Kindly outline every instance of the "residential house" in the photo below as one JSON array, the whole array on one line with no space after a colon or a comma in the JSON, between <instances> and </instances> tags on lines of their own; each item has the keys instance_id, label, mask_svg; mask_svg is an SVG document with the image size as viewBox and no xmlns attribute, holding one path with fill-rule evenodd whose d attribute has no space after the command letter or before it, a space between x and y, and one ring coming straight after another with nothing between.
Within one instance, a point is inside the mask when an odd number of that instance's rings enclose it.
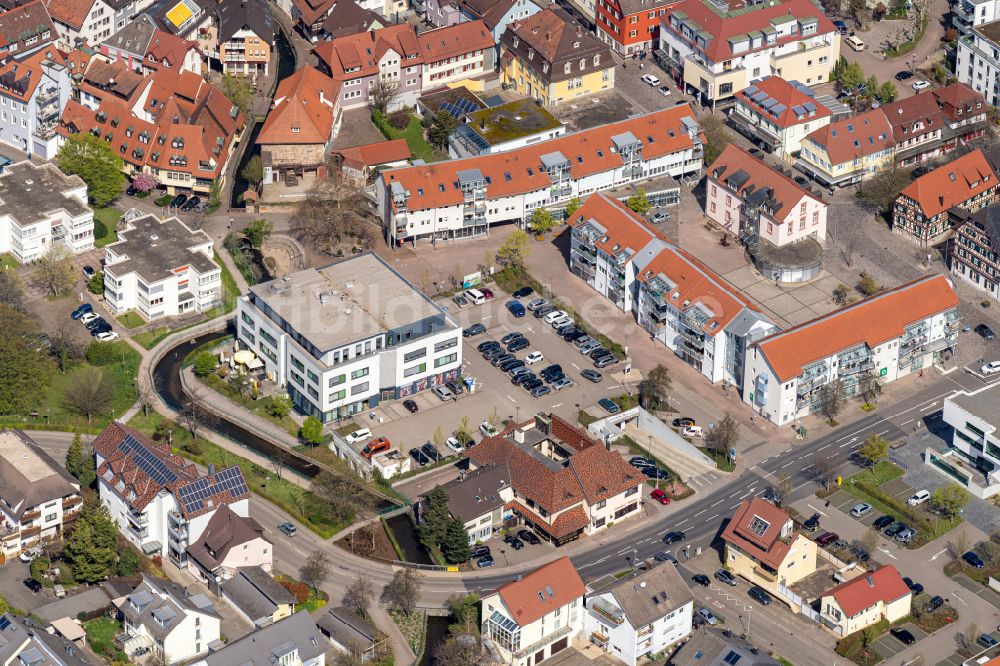
<instances>
[{"instance_id":1,"label":"residential house","mask_svg":"<svg viewBox=\"0 0 1000 666\"><path fill-rule=\"evenodd\" d=\"M208 474L200 475L195 465L172 453L167 443L150 440L136 431L116 421L109 424L93 442L100 499L116 522L122 535L146 554L168 556L179 566L186 565L187 545L199 541L217 509L226 505L239 516L247 517L250 493L240 467L234 466L217 471L210 464Z\"/></svg>"},{"instance_id":2,"label":"residential house","mask_svg":"<svg viewBox=\"0 0 1000 666\"><path fill-rule=\"evenodd\" d=\"M735 637L732 633L727 637L708 631L701 631L692 634L688 640L670 657L670 666L731 666L735 664L742 666L779 666L779 663L770 657L760 653L759 649Z\"/></svg>"},{"instance_id":3,"label":"residential house","mask_svg":"<svg viewBox=\"0 0 1000 666\"><path fill-rule=\"evenodd\" d=\"M596 10L592 18L596 21L596 33L599 39L608 44L619 54L628 56L639 53L650 54L659 46L660 25L662 18L680 0L611 0L596 3Z\"/></svg>"},{"instance_id":4,"label":"residential house","mask_svg":"<svg viewBox=\"0 0 1000 666\"><path fill-rule=\"evenodd\" d=\"M972 391L964 390L945 398L943 410L943 421L953 428L953 436L948 450L944 452L928 447L925 454L925 463L946 477L949 482L958 482L972 494L981 499L988 499L1000 493L1000 419L997 415L996 406L1000 397L1000 384L994 383Z\"/></svg>"},{"instance_id":5,"label":"residential house","mask_svg":"<svg viewBox=\"0 0 1000 666\"><path fill-rule=\"evenodd\" d=\"M741 387L746 350L752 341L778 330L777 326L723 279L689 253L662 235L621 202L602 194L590 195L567 223L571 226L570 270L624 311L634 313L639 326L714 383L723 381Z\"/></svg>"},{"instance_id":6,"label":"residential house","mask_svg":"<svg viewBox=\"0 0 1000 666\"><path fill-rule=\"evenodd\" d=\"M844 582L821 595L821 613L826 625L842 636L850 635L884 620L891 624L909 615L911 610L912 592L894 566L886 565Z\"/></svg>"},{"instance_id":7,"label":"residential house","mask_svg":"<svg viewBox=\"0 0 1000 666\"><path fill-rule=\"evenodd\" d=\"M729 144L711 165L706 183L706 215L717 224L746 242L764 241L775 247L782 247L810 240L821 242L825 241L828 204L815 194L801 186L789 177L734 144Z\"/></svg>"},{"instance_id":8,"label":"residential house","mask_svg":"<svg viewBox=\"0 0 1000 666\"><path fill-rule=\"evenodd\" d=\"M272 55L275 51L275 34L277 30L267 0L222 0L216 7L217 16L219 51L224 74L243 76L255 82L268 74Z\"/></svg>"},{"instance_id":9,"label":"residential house","mask_svg":"<svg viewBox=\"0 0 1000 666\"><path fill-rule=\"evenodd\" d=\"M323 267L306 269L273 281L257 284L237 300L237 337L241 345L261 355L266 371L288 392L298 409L325 422L367 410L386 400L402 399L457 378L461 368L461 327L451 316L374 253L364 253Z\"/></svg>"},{"instance_id":10,"label":"residential house","mask_svg":"<svg viewBox=\"0 0 1000 666\"><path fill-rule=\"evenodd\" d=\"M292 19L301 34L314 43L326 38L337 38L383 28L389 25L388 21L373 11L363 8L353 0L294 0L292 7Z\"/></svg>"},{"instance_id":11,"label":"residential house","mask_svg":"<svg viewBox=\"0 0 1000 666\"><path fill-rule=\"evenodd\" d=\"M426 21L434 27L444 27L457 24L462 21L462 14L458 5L458 0L415 0L412 4L414 10L420 13L420 8L423 7L423 14Z\"/></svg>"},{"instance_id":12,"label":"residential house","mask_svg":"<svg viewBox=\"0 0 1000 666\"><path fill-rule=\"evenodd\" d=\"M273 559L273 544L264 535L264 528L252 518L239 516L227 506L222 506L212 516L199 539L187 547L187 570L214 589L220 583L237 575L245 568L255 568L268 574L272 569Z\"/></svg>"},{"instance_id":13,"label":"residential house","mask_svg":"<svg viewBox=\"0 0 1000 666\"><path fill-rule=\"evenodd\" d=\"M501 38L501 58L502 80L509 88L549 106L614 88L616 64L609 47L584 30L564 9L551 6L524 19L513 21Z\"/></svg>"},{"instance_id":14,"label":"residential house","mask_svg":"<svg viewBox=\"0 0 1000 666\"><path fill-rule=\"evenodd\" d=\"M12 666L97 666L100 662L93 658L78 645L56 634L45 631L31 619L6 612L0 616L0 663Z\"/></svg>"},{"instance_id":15,"label":"residential house","mask_svg":"<svg viewBox=\"0 0 1000 666\"><path fill-rule=\"evenodd\" d=\"M404 139L392 140L352 147L335 149L332 154L334 164L339 164L342 176L348 180L362 186L370 184L381 170L395 168L407 165L412 157L408 142Z\"/></svg>"},{"instance_id":16,"label":"residential house","mask_svg":"<svg viewBox=\"0 0 1000 666\"><path fill-rule=\"evenodd\" d=\"M803 138L812 132L829 124L834 117L829 108L817 100L812 90L797 81L789 81L774 75L755 81L735 94L736 103L728 117L728 122L732 127L768 152L778 155L784 162L791 162L798 156Z\"/></svg>"},{"instance_id":17,"label":"residential house","mask_svg":"<svg viewBox=\"0 0 1000 666\"><path fill-rule=\"evenodd\" d=\"M281 621L259 629L210 653L200 660L193 662L190 666L272 666L277 663L283 666L325 666L326 643L318 627L305 610Z\"/></svg>"},{"instance_id":18,"label":"residential house","mask_svg":"<svg viewBox=\"0 0 1000 666\"><path fill-rule=\"evenodd\" d=\"M18 556L24 549L37 543L62 538L65 528L75 520L83 504L79 482L70 475L35 442L21 430L3 429L0 433L0 560L7 561Z\"/></svg>"},{"instance_id":19,"label":"residential house","mask_svg":"<svg viewBox=\"0 0 1000 666\"><path fill-rule=\"evenodd\" d=\"M752 82L772 75L810 85L827 82L840 53L840 35L824 12L809 0L789 0L749 3L738 0L720 3L709 0L684 0L672 6L669 12L660 17L659 50L663 52L660 59L674 78L683 81L687 89L696 92L701 100L713 104L729 101Z\"/></svg>"},{"instance_id":20,"label":"residential house","mask_svg":"<svg viewBox=\"0 0 1000 666\"><path fill-rule=\"evenodd\" d=\"M11 7L5 10L0 6L0 62L8 59L21 60L50 46L54 46L59 36L43 0L33 0L33 1Z\"/></svg>"},{"instance_id":21,"label":"residential house","mask_svg":"<svg viewBox=\"0 0 1000 666\"><path fill-rule=\"evenodd\" d=\"M485 542L499 532L504 523L504 508L513 498L514 492L511 485L511 476L509 468L506 464L486 466L468 473L462 473L460 477L445 484L448 495L448 509L452 516L462 521L469 536L470 544Z\"/></svg>"},{"instance_id":22,"label":"residential house","mask_svg":"<svg viewBox=\"0 0 1000 666\"><path fill-rule=\"evenodd\" d=\"M1000 20L1000 4L995 0L961 0L952 9L951 25L958 30L960 41L971 40L975 39L971 29Z\"/></svg>"},{"instance_id":23,"label":"residential house","mask_svg":"<svg viewBox=\"0 0 1000 666\"><path fill-rule=\"evenodd\" d=\"M985 297L1000 300L1000 232L1000 206L992 205L966 216L958 222L953 241L950 245L950 267L952 274L981 291Z\"/></svg>"},{"instance_id":24,"label":"residential house","mask_svg":"<svg viewBox=\"0 0 1000 666\"><path fill-rule=\"evenodd\" d=\"M916 179L905 188L895 200L892 217L893 232L917 243L924 248L937 244L950 237L954 223L959 215L952 214L954 209L960 209L966 213L974 213L996 202L1000 191L1000 183L983 153L977 149L943 165Z\"/></svg>"},{"instance_id":25,"label":"residential house","mask_svg":"<svg viewBox=\"0 0 1000 666\"><path fill-rule=\"evenodd\" d=\"M124 61L109 62L104 59L91 57L87 62L86 67L82 72L74 74L74 99L86 108L96 111L104 101L119 102L128 106L145 92L149 82L142 75L135 71Z\"/></svg>"},{"instance_id":26,"label":"residential house","mask_svg":"<svg viewBox=\"0 0 1000 666\"><path fill-rule=\"evenodd\" d=\"M161 220L155 214L142 214L137 211L119 231L119 240L105 247L104 278L104 294L108 307L115 313L134 311L147 321L195 312L204 312L221 304L223 300L221 269L214 259L213 241L204 231L191 229L176 217Z\"/></svg>"},{"instance_id":27,"label":"residential house","mask_svg":"<svg viewBox=\"0 0 1000 666\"><path fill-rule=\"evenodd\" d=\"M62 50L70 50L84 44L98 44L112 35L116 29L115 17L117 10L111 0L45 0L48 12L59 34L58 45Z\"/></svg>"},{"instance_id":28,"label":"residential house","mask_svg":"<svg viewBox=\"0 0 1000 666\"><path fill-rule=\"evenodd\" d=\"M37 165L27 160L6 166L0 174L0 253L8 253L21 264L29 263L43 256L52 246L60 241L75 255L94 247L93 212L87 203L86 184L76 175L68 176L51 163Z\"/></svg>"},{"instance_id":29,"label":"residential house","mask_svg":"<svg viewBox=\"0 0 1000 666\"><path fill-rule=\"evenodd\" d=\"M461 21L467 21L482 20L491 33L495 48L494 62L499 62L501 40L508 27L516 21L526 19L540 11L541 7L533 0L460 0L458 7ZM428 6L432 0L428 0ZM432 13L428 10L428 16Z\"/></svg>"},{"instance_id":30,"label":"residential house","mask_svg":"<svg viewBox=\"0 0 1000 666\"><path fill-rule=\"evenodd\" d=\"M141 582L127 595L112 601L121 615L123 633L116 638L116 645L131 659L137 652L148 651L168 665L190 660L208 652L210 644L220 640L220 617L205 594L191 594L180 585L143 574Z\"/></svg>"},{"instance_id":31,"label":"residential house","mask_svg":"<svg viewBox=\"0 0 1000 666\"><path fill-rule=\"evenodd\" d=\"M260 566L245 566L237 569L232 576L221 582L221 596L231 603L240 615L258 628L268 626L290 616L295 611L296 597L292 593L272 577L269 572Z\"/></svg>"},{"instance_id":32,"label":"residential house","mask_svg":"<svg viewBox=\"0 0 1000 666\"><path fill-rule=\"evenodd\" d=\"M490 641L504 663L514 666L526 666L539 663L568 648L571 638L583 628L585 585L568 557L560 557L500 587L496 592L484 595L480 601L483 638Z\"/></svg>"},{"instance_id":33,"label":"residential house","mask_svg":"<svg viewBox=\"0 0 1000 666\"><path fill-rule=\"evenodd\" d=\"M201 74L201 60L200 47L195 40L187 40L159 29L154 21L147 14L141 14L108 39L101 43L99 48L101 55L110 62L122 61L130 69L141 75L145 75L151 73L160 67L164 67Z\"/></svg>"},{"instance_id":34,"label":"residential house","mask_svg":"<svg viewBox=\"0 0 1000 666\"><path fill-rule=\"evenodd\" d=\"M797 604L793 603L784 592L790 586L814 572L816 567L817 547L814 542L795 531L793 520L786 512L766 500L756 497L742 501L720 536L726 545L724 563L729 570L772 594L774 598L790 605L794 611L798 611Z\"/></svg>"},{"instance_id":35,"label":"residential house","mask_svg":"<svg viewBox=\"0 0 1000 666\"><path fill-rule=\"evenodd\" d=\"M318 175L317 171L325 164L327 152L342 123L342 111L338 103L340 84L310 65L306 65L290 76L279 82L270 110L257 138L265 165L264 183L279 182L283 179L303 177L308 171Z\"/></svg>"},{"instance_id":36,"label":"residential house","mask_svg":"<svg viewBox=\"0 0 1000 666\"><path fill-rule=\"evenodd\" d=\"M475 20L418 33L417 38L423 62L421 72L422 88L426 90L433 88L460 84L484 89L485 83L479 82L477 86L475 80L493 73L495 66L495 43L491 33L482 20Z\"/></svg>"},{"instance_id":37,"label":"residential house","mask_svg":"<svg viewBox=\"0 0 1000 666\"><path fill-rule=\"evenodd\" d=\"M957 345L961 319L958 309L959 300L945 275L929 275L886 291L799 325L756 341L749 349L745 370L743 399L759 414L777 425L784 425L819 410L823 390L838 390L849 397L863 394L860 387L889 383L929 367L939 360L941 354Z\"/></svg>"},{"instance_id":38,"label":"residential house","mask_svg":"<svg viewBox=\"0 0 1000 666\"><path fill-rule=\"evenodd\" d=\"M803 138L797 167L819 183L829 187L850 185L858 183L892 164L895 142L891 125L882 109L874 109L821 127Z\"/></svg>"},{"instance_id":39,"label":"residential house","mask_svg":"<svg viewBox=\"0 0 1000 666\"><path fill-rule=\"evenodd\" d=\"M342 652L359 654L364 662L374 659L376 651L376 630L374 626L351 610L342 606L330 609L319 617L316 623L320 630L334 648Z\"/></svg>"},{"instance_id":40,"label":"residential house","mask_svg":"<svg viewBox=\"0 0 1000 666\"><path fill-rule=\"evenodd\" d=\"M691 634L694 614L694 596L674 564L666 562L623 578L608 576L589 586L585 601L584 629L590 641L618 660L629 666L636 666L643 658L653 654L663 654L671 647Z\"/></svg>"},{"instance_id":41,"label":"residential house","mask_svg":"<svg viewBox=\"0 0 1000 666\"><path fill-rule=\"evenodd\" d=\"M523 223L538 206L558 210L575 197L664 176L679 178L701 173L704 137L689 104L683 105L570 134L505 152L385 171L376 185L377 208L384 224L387 239L392 245L410 241L465 237L487 233L491 225L506 222Z\"/></svg>"},{"instance_id":42,"label":"residential house","mask_svg":"<svg viewBox=\"0 0 1000 666\"><path fill-rule=\"evenodd\" d=\"M593 535L624 519L638 515L644 478L640 472L578 428L558 416L539 414L523 423L512 425L496 436L485 438L466 453L477 468L490 466L509 469L512 494L504 506L503 523L508 525L511 518L518 519L555 545L562 545L583 535Z\"/></svg>"},{"instance_id":43,"label":"residential house","mask_svg":"<svg viewBox=\"0 0 1000 666\"><path fill-rule=\"evenodd\" d=\"M70 74L63 58L53 45L19 61L7 60L0 64L0 142L27 153L29 157L35 156L45 159L55 159L58 143L57 128L61 111L71 98L71 83Z\"/></svg>"}]
</instances>

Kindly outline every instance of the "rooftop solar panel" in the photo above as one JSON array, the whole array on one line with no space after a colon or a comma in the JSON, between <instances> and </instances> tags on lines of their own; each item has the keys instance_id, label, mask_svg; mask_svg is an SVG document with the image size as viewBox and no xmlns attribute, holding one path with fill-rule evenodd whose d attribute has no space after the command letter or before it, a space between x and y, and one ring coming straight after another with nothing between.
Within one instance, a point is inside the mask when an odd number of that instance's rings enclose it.
<instances>
[{"instance_id":1,"label":"rooftop solar panel","mask_svg":"<svg viewBox=\"0 0 1000 666\"><path fill-rule=\"evenodd\" d=\"M131 435L126 434L118 448L124 454L132 458L137 466L141 469L156 483L162 486L176 481L177 476L164 461Z\"/></svg>"},{"instance_id":2,"label":"rooftop solar panel","mask_svg":"<svg viewBox=\"0 0 1000 666\"><path fill-rule=\"evenodd\" d=\"M777 100L769 97L769 98L762 102L761 105L764 108L769 110L774 106L779 104Z\"/></svg>"},{"instance_id":3,"label":"rooftop solar panel","mask_svg":"<svg viewBox=\"0 0 1000 666\"><path fill-rule=\"evenodd\" d=\"M815 103L814 103L810 101L804 103L803 106L808 112L813 112L817 111L817 107Z\"/></svg>"},{"instance_id":4,"label":"rooftop solar panel","mask_svg":"<svg viewBox=\"0 0 1000 666\"><path fill-rule=\"evenodd\" d=\"M751 84L744 90L744 94L748 96L752 96L757 93L759 89L755 85Z\"/></svg>"},{"instance_id":5,"label":"rooftop solar panel","mask_svg":"<svg viewBox=\"0 0 1000 666\"><path fill-rule=\"evenodd\" d=\"M788 108L784 105L780 104L777 104L772 108L768 110L776 116L777 116L783 113Z\"/></svg>"},{"instance_id":6,"label":"rooftop solar panel","mask_svg":"<svg viewBox=\"0 0 1000 666\"><path fill-rule=\"evenodd\" d=\"M792 107L792 109L794 113L798 116L805 115L806 111L802 106L797 105Z\"/></svg>"},{"instance_id":7,"label":"rooftop solar panel","mask_svg":"<svg viewBox=\"0 0 1000 666\"><path fill-rule=\"evenodd\" d=\"M768 98L770 96L766 92L758 90L755 94L753 94L751 98L756 102L760 103L762 101Z\"/></svg>"},{"instance_id":8,"label":"rooftop solar panel","mask_svg":"<svg viewBox=\"0 0 1000 666\"><path fill-rule=\"evenodd\" d=\"M216 496L227 492L233 496L238 497L248 493L249 491L239 467L232 467L221 471L210 477L203 477L183 486L177 490L177 497L186 512L196 512L203 509L205 501Z\"/></svg>"}]
</instances>

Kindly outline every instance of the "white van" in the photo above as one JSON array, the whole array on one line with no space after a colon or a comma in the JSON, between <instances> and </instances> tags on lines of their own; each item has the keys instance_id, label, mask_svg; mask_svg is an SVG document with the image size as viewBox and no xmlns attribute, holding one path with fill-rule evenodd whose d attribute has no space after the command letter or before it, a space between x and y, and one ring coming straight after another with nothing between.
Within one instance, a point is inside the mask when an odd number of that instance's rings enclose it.
<instances>
[{"instance_id":1,"label":"white van","mask_svg":"<svg viewBox=\"0 0 1000 666\"><path fill-rule=\"evenodd\" d=\"M466 291L466 296L473 304L478 305L484 304L487 299L484 294L478 290L474 289L470 289Z\"/></svg>"},{"instance_id":2,"label":"white van","mask_svg":"<svg viewBox=\"0 0 1000 666\"><path fill-rule=\"evenodd\" d=\"M858 52L865 50L865 46L864 42L855 36L847 36L844 41L855 51Z\"/></svg>"}]
</instances>

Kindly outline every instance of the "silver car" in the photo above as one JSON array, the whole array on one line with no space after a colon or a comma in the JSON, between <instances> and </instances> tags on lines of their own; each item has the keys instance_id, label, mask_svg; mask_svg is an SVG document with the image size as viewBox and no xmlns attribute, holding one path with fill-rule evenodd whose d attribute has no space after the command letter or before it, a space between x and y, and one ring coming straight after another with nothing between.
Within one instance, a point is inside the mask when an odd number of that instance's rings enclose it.
<instances>
[{"instance_id":1,"label":"silver car","mask_svg":"<svg viewBox=\"0 0 1000 666\"><path fill-rule=\"evenodd\" d=\"M574 386L575 382L569 378L564 378L559 380L552 384L552 390L558 391Z\"/></svg>"},{"instance_id":2,"label":"silver car","mask_svg":"<svg viewBox=\"0 0 1000 666\"><path fill-rule=\"evenodd\" d=\"M448 401L454 399L454 395L451 390L444 386L437 386L432 389L432 391L440 400L444 401Z\"/></svg>"},{"instance_id":3,"label":"silver car","mask_svg":"<svg viewBox=\"0 0 1000 666\"><path fill-rule=\"evenodd\" d=\"M580 347L579 352L584 355L588 355L595 350L601 347L600 341L593 340Z\"/></svg>"},{"instance_id":4,"label":"silver car","mask_svg":"<svg viewBox=\"0 0 1000 666\"><path fill-rule=\"evenodd\" d=\"M542 298L538 298L529 302L526 307L528 311L534 311L548 304L547 300Z\"/></svg>"},{"instance_id":5,"label":"silver car","mask_svg":"<svg viewBox=\"0 0 1000 666\"><path fill-rule=\"evenodd\" d=\"M697 613L710 625L714 625L718 623L718 619L716 617L709 609L703 607L698 609Z\"/></svg>"},{"instance_id":6,"label":"silver car","mask_svg":"<svg viewBox=\"0 0 1000 666\"><path fill-rule=\"evenodd\" d=\"M852 516L859 518L863 517L872 511L872 506L867 503L860 503L853 506L850 512Z\"/></svg>"}]
</instances>

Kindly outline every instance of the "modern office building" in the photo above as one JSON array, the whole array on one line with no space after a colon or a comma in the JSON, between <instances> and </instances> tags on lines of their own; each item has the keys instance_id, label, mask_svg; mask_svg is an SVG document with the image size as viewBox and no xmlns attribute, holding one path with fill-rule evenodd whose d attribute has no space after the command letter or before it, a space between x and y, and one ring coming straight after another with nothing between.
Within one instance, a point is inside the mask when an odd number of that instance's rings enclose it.
<instances>
[{"instance_id":1,"label":"modern office building","mask_svg":"<svg viewBox=\"0 0 1000 666\"><path fill-rule=\"evenodd\" d=\"M287 390L295 405L305 413L327 421L366 410L384 400L400 399L457 378L461 364L461 330L458 324L442 309L374 253L366 253L316 269L307 269L254 287L237 301L238 341L261 356L267 373Z\"/></svg>"},{"instance_id":2,"label":"modern office building","mask_svg":"<svg viewBox=\"0 0 1000 666\"><path fill-rule=\"evenodd\" d=\"M984 499L1000 494L1000 417L996 408L1000 403L1000 384L994 383L973 391L960 391L944 400L943 421L953 428L953 438L948 449L943 452L929 448L924 455L925 463L945 475L951 481L959 483L975 496Z\"/></svg>"}]
</instances>

